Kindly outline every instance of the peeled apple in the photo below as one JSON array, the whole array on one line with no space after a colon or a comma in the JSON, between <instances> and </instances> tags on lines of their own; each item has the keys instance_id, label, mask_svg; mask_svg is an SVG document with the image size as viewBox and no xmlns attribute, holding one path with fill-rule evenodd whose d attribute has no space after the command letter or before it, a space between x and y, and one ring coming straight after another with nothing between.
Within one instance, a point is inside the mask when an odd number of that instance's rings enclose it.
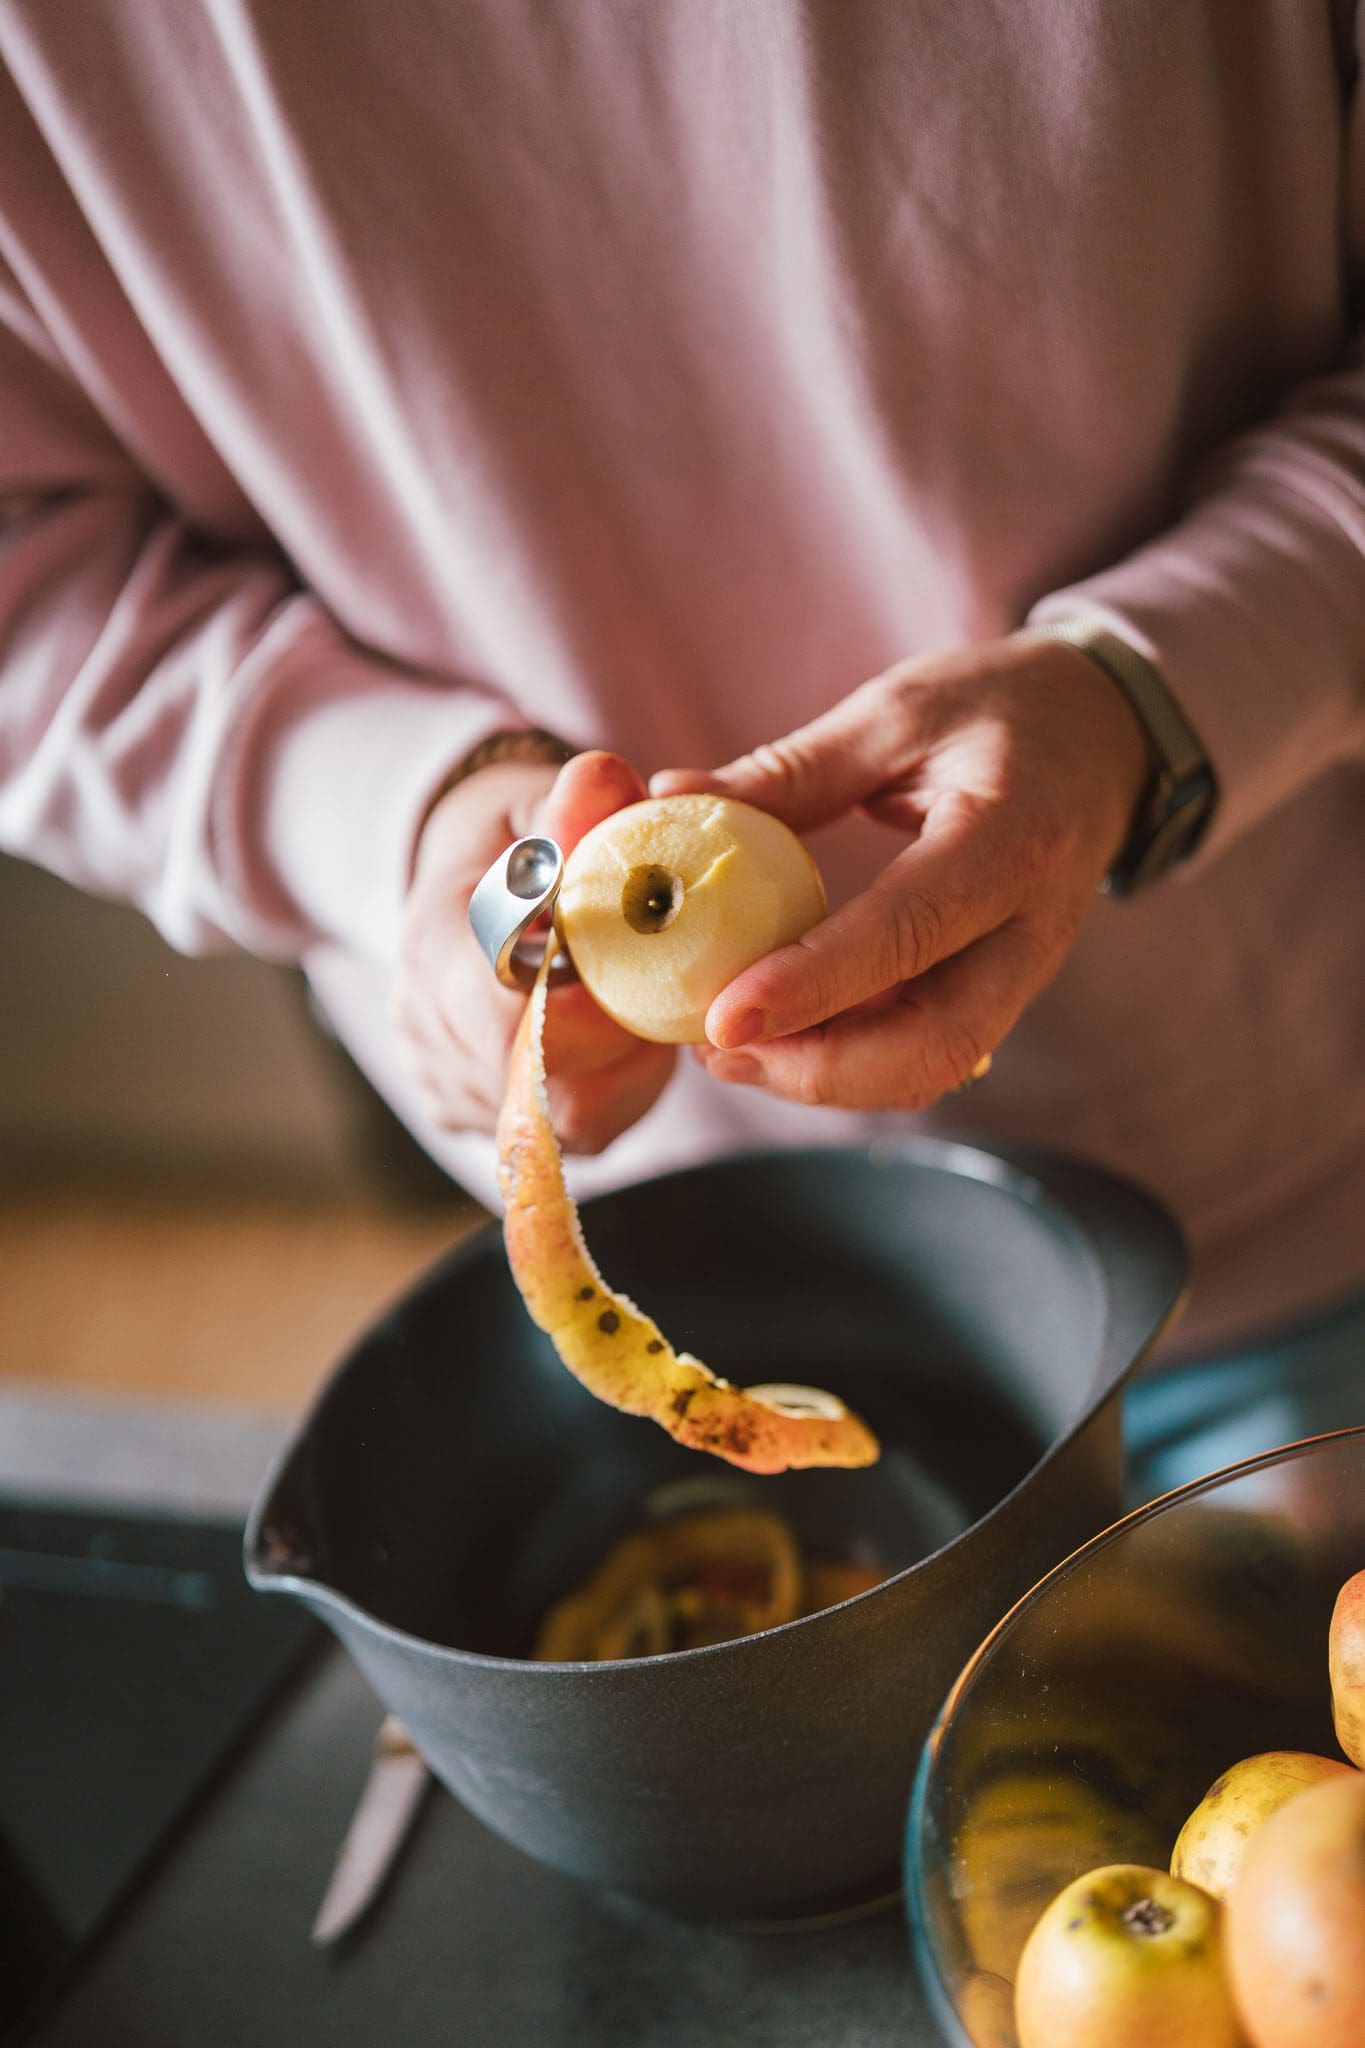
<instances>
[{"instance_id":1,"label":"peeled apple","mask_svg":"<svg viewBox=\"0 0 1365 2048\"><path fill-rule=\"evenodd\" d=\"M797 940L825 915L825 894L818 870L799 840L782 822L740 801L707 793L640 801L615 812L588 832L568 855L555 913L556 928L580 979L601 1008L638 1037L664 1043L702 1042L709 1005L732 979L768 952Z\"/></svg>"}]
</instances>

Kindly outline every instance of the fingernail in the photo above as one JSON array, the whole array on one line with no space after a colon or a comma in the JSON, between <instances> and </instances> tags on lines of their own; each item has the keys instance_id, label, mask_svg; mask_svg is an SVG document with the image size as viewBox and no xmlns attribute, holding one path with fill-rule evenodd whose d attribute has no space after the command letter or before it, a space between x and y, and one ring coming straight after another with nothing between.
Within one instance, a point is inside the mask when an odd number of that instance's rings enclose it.
<instances>
[{"instance_id":1,"label":"fingernail","mask_svg":"<svg viewBox=\"0 0 1365 2048\"><path fill-rule=\"evenodd\" d=\"M752 1083L761 1078L763 1070L759 1061L749 1055L742 1054L716 1054L707 1064L707 1070L714 1078L733 1083Z\"/></svg>"},{"instance_id":2,"label":"fingernail","mask_svg":"<svg viewBox=\"0 0 1365 2048\"><path fill-rule=\"evenodd\" d=\"M715 787L719 778L711 771L679 769L668 771L659 771L650 776L648 787L651 795L656 796L698 792L705 793Z\"/></svg>"},{"instance_id":3,"label":"fingernail","mask_svg":"<svg viewBox=\"0 0 1365 2048\"><path fill-rule=\"evenodd\" d=\"M723 1028L721 1035L712 1041L722 1050L736 1049L768 1034L768 1019L761 1009L753 1008L742 1012L733 1022Z\"/></svg>"}]
</instances>

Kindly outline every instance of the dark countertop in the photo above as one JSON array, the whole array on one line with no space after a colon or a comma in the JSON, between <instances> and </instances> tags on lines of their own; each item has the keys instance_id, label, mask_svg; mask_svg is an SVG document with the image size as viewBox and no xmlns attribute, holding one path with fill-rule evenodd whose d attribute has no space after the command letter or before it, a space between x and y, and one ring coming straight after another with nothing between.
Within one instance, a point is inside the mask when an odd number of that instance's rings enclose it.
<instances>
[{"instance_id":1,"label":"dark countertop","mask_svg":"<svg viewBox=\"0 0 1365 2048\"><path fill-rule=\"evenodd\" d=\"M364 1775L380 1710L346 1656L328 1646L133 1901L33 2039L45 2048L301 2048L438 2048L865 2048L926 2048L937 2039L919 2007L899 1912L824 1933L741 1935L685 1927L590 1891L524 1859L440 1792L429 1801L388 1893L346 1950L324 1954L310 1946L307 1932Z\"/></svg>"},{"instance_id":2,"label":"dark countertop","mask_svg":"<svg viewBox=\"0 0 1365 2048\"><path fill-rule=\"evenodd\" d=\"M311 1947L307 1933L365 1776L380 1710L351 1661L329 1643L294 1684L125 1907L31 2039L44 2048L309 2048L641 2048L931 2048L939 2040L919 2001L899 1911L822 1933L747 1935L692 1929L592 1892L533 1863L495 1837L443 1792L430 1798L386 1896L348 1948L327 1954ZM172 1411L8 1394L0 1395L0 1481L52 1498L100 1498L218 1514L244 1510L284 1425L194 1410Z\"/></svg>"}]
</instances>

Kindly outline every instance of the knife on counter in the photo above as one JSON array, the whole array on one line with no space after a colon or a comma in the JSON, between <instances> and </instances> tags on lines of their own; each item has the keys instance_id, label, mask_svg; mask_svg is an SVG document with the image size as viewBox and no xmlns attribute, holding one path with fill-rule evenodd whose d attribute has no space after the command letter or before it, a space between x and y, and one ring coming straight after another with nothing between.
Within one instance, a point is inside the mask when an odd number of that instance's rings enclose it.
<instances>
[{"instance_id":1,"label":"knife on counter","mask_svg":"<svg viewBox=\"0 0 1365 2048\"><path fill-rule=\"evenodd\" d=\"M373 1906L390 1877L433 1779L401 1721L389 1714L382 1723L375 1738L369 1774L345 1836L312 1929L312 1941L319 1946L331 1946L355 1928Z\"/></svg>"}]
</instances>

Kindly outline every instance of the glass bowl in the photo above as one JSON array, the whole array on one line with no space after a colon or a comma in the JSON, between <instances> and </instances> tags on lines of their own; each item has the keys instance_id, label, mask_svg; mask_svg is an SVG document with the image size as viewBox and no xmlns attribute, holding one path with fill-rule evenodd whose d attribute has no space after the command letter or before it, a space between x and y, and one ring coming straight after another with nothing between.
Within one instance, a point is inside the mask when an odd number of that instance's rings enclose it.
<instances>
[{"instance_id":1,"label":"glass bowl","mask_svg":"<svg viewBox=\"0 0 1365 2048\"><path fill-rule=\"evenodd\" d=\"M926 1743L915 1788L907 1841L906 1893L916 1954L926 1992L946 2039L961 2048L1016 2048L1012 1985L1019 1955L1034 1921L1063 1885L1097 1865L1127 1860L1166 1868L1177 1832L1215 1778L1234 1761L1268 1749L1298 1749L1337 1757L1326 1667L1331 1606L1342 1582L1365 1565L1365 1426L1289 1445L1193 1482L1117 1522L1044 1577L996 1626L958 1677Z\"/></svg>"}]
</instances>

